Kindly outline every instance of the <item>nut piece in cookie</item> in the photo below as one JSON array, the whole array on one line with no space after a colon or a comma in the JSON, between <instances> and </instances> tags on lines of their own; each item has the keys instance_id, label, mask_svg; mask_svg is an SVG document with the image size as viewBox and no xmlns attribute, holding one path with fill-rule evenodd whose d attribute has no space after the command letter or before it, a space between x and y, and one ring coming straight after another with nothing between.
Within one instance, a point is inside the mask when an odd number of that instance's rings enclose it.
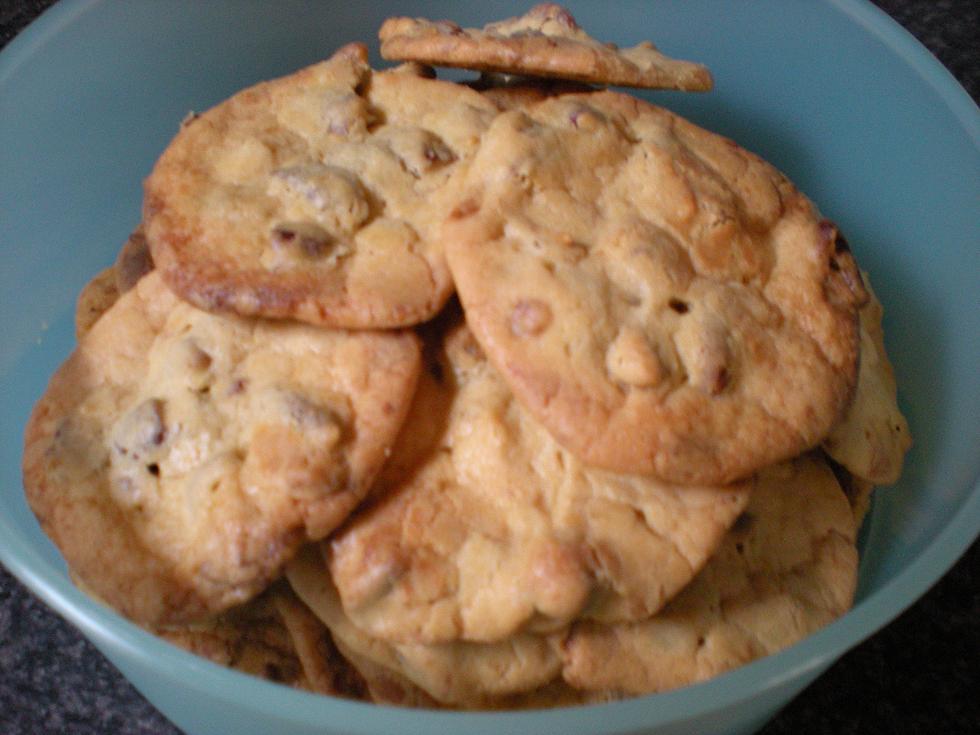
<instances>
[{"instance_id":1,"label":"nut piece in cookie","mask_svg":"<svg viewBox=\"0 0 980 735\"><path fill-rule=\"evenodd\" d=\"M554 3L541 3L522 16L488 24L481 29L463 28L452 22L400 17L387 19L379 31L382 56L387 59L415 61L435 66L459 67L497 73L558 78L594 84L693 91L707 91L713 86L710 72L701 64L668 58L649 42L621 49L610 43L602 43L592 38L582 30L568 10Z\"/></svg>"},{"instance_id":2,"label":"nut piece in cookie","mask_svg":"<svg viewBox=\"0 0 980 735\"><path fill-rule=\"evenodd\" d=\"M816 452L760 472L748 508L726 537L715 556L685 590L660 613L642 622L605 626L587 622L576 626L564 644L563 678L572 686L591 691L636 695L667 690L701 681L792 645L844 614L851 606L856 585L858 555L855 546L855 525L850 506L827 463Z\"/></svg>"},{"instance_id":3,"label":"nut piece in cookie","mask_svg":"<svg viewBox=\"0 0 980 735\"><path fill-rule=\"evenodd\" d=\"M27 425L23 467L27 499L47 534L61 550L70 568L94 594L135 621L150 625L196 621L244 602L265 587L304 539L320 539L339 525L366 493L407 413L420 366L418 343L414 334L333 331L292 323L272 323L209 314L175 298L155 272L144 277L96 322L67 362L56 372Z\"/></svg>"},{"instance_id":4,"label":"nut piece in cookie","mask_svg":"<svg viewBox=\"0 0 980 735\"><path fill-rule=\"evenodd\" d=\"M444 200L454 187L450 183L473 152L498 107L472 89L429 78L421 65L407 65L384 73L371 71L364 46L351 43L328 60L285 77L248 88L184 125L155 166L145 185L144 228L154 262L168 284L179 296L209 311L294 319L319 325L348 328L391 328L423 322L441 309L453 288L442 250L432 234L445 215Z\"/></svg>"},{"instance_id":5,"label":"nut piece in cookie","mask_svg":"<svg viewBox=\"0 0 980 735\"><path fill-rule=\"evenodd\" d=\"M753 154L658 107L623 94L605 91L561 96L501 113L486 132L443 230L447 257L470 329L521 404L564 446L588 464L623 473L651 474L673 483L725 484L817 445L838 421L853 395L858 363L857 310L868 298L851 255L837 243L836 230L784 176Z\"/></svg>"},{"instance_id":6,"label":"nut piece in cookie","mask_svg":"<svg viewBox=\"0 0 980 735\"><path fill-rule=\"evenodd\" d=\"M367 634L393 642L499 642L523 632L549 634L580 618L608 621L643 619L658 610L700 570L749 499L750 482L721 487L674 486L651 477L617 475L587 467L557 442L517 403L463 324L428 342L429 360L404 429L366 507L328 541L328 565L349 619ZM533 333L545 317L532 313L523 327Z\"/></svg>"}]
</instances>

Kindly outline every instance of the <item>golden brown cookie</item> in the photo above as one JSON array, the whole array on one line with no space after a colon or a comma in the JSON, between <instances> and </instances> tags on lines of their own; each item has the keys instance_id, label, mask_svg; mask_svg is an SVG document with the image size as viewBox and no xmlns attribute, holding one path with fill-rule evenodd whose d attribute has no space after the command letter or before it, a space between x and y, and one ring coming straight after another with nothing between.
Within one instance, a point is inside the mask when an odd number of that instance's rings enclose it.
<instances>
[{"instance_id":1,"label":"golden brown cookie","mask_svg":"<svg viewBox=\"0 0 980 735\"><path fill-rule=\"evenodd\" d=\"M114 265L119 293L124 293L132 288L142 277L153 269L153 263L142 225L139 225L129 236L118 254Z\"/></svg>"},{"instance_id":2,"label":"golden brown cookie","mask_svg":"<svg viewBox=\"0 0 980 735\"><path fill-rule=\"evenodd\" d=\"M621 49L612 44L598 42L583 31L568 10L554 3L541 3L522 16L488 24L481 29L463 28L452 22L400 17L387 19L379 31L382 56L387 59L416 61L435 66L447 66L503 73L559 78L603 85L705 91L712 88L711 74L704 65L668 58L649 42Z\"/></svg>"},{"instance_id":3,"label":"golden brown cookie","mask_svg":"<svg viewBox=\"0 0 980 735\"><path fill-rule=\"evenodd\" d=\"M175 298L155 272L144 277L98 320L66 363L55 374L29 420L25 436L24 477L27 498L45 531L62 551L71 569L100 597L132 619L147 625L195 621L243 602L264 588L303 540L322 538L341 522L365 494L397 434L410 403L420 364L417 340L411 333L340 332L291 323L274 323L208 314Z\"/></svg>"},{"instance_id":4,"label":"golden brown cookie","mask_svg":"<svg viewBox=\"0 0 980 735\"><path fill-rule=\"evenodd\" d=\"M822 445L832 458L858 477L875 484L884 485L896 482L901 474L904 457L912 443L909 427L897 404L897 389L893 371L885 350L882 325L883 309L864 274L864 280L870 295L869 301L860 311L860 364L854 400L841 420L832 430Z\"/></svg>"},{"instance_id":5,"label":"golden brown cookie","mask_svg":"<svg viewBox=\"0 0 980 735\"><path fill-rule=\"evenodd\" d=\"M76 340L80 341L93 325L112 305L118 298L119 294L115 267L110 267L101 271L88 283L84 286L77 299L75 313L75 332Z\"/></svg>"},{"instance_id":6,"label":"golden brown cookie","mask_svg":"<svg viewBox=\"0 0 980 735\"><path fill-rule=\"evenodd\" d=\"M370 701L375 703L406 707L436 709L442 707L438 702L408 678L397 671L386 667L365 656L360 655L353 649L338 641L338 649L350 664L364 680Z\"/></svg>"},{"instance_id":7,"label":"golden brown cookie","mask_svg":"<svg viewBox=\"0 0 980 735\"><path fill-rule=\"evenodd\" d=\"M663 691L701 681L787 647L846 613L852 603L858 571L854 521L849 503L825 461L816 453L764 470L747 509L715 555L693 582L659 614L643 622L605 626L592 623L577 624L564 646L564 679L573 686L587 690L632 695Z\"/></svg>"},{"instance_id":8,"label":"golden brown cookie","mask_svg":"<svg viewBox=\"0 0 980 735\"><path fill-rule=\"evenodd\" d=\"M431 350L413 406L391 460L397 471L386 470L372 490L372 502L329 541L329 566L350 621L369 635L397 642L502 641L519 632L550 633L581 617L606 621L642 619L652 614L683 587L701 567L748 502L750 481L726 487L673 486L650 477L623 476L588 468L562 447L520 407L462 324L428 341Z\"/></svg>"},{"instance_id":9,"label":"golden brown cookie","mask_svg":"<svg viewBox=\"0 0 980 735\"><path fill-rule=\"evenodd\" d=\"M378 682L384 677L398 689L394 696L413 706L426 706L425 698L413 692L411 684L440 704L462 708L488 708L501 698L533 691L557 678L561 666L558 654L558 636L519 635L498 643L487 644L459 642L427 645L418 643L391 643L372 637L361 630L346 616L328 571L316 548L306 547L286 566L287 577L297 595L329 628L338 646L355 666L366 660L369 665L359 669L367 680Z\"/></svg>"},{"instance_id":10,"label":"golden brown cookie","mask_svg":"<svg viewBox=\"0 0 980 735\"><path fill-rule=\"evenodd\" d=\"M424 77L418 65L375 74L368 66L365 47L352 43L327 60L291 75L246 89L184 126L157 163L145 186L144 225L154 263L175 293L206 310L272 317L288 317L311 323L348 328L396 327L424 321L436 313L453 290L442 250L431 234L446 212L441 203L449 181L472 154L497 108L473 89Z\"/></svg>"},{"instance_id":11,"label":"golden brown cookie","mask_svg":"<svg viewBox=\"0 0 980 735\"><path fill-rule=\"evenodd\" d=\"M605 91L582 95L564 95L499 115L487 132L443 233L447 256L470 327L518 399L566 447L587 463L619 472L654 474L670 482L715 484L732 481L820 443L850 401L856 380L858 347L857 310L866 297L857 267L833 225L779 172L749 152L664 110L629 96Z\"/></svg>"}]
</instances>

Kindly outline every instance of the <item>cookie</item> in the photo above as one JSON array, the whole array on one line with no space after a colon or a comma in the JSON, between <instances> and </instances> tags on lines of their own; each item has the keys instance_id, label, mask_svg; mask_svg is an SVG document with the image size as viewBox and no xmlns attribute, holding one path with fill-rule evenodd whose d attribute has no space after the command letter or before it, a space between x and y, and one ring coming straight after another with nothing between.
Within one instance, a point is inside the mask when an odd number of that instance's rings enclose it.
<instances>
[{"instance_id":1,"label":"cookie","mask_svg":"<svg viewBox=\"0 0 980 735\"><path fill-rule=\"evenodd\" d=\"M404 675L376 663L368 657L359 655L356 651L344 645L342 641L337 643L338 649L348 662L356 671L365 683L368 699L373 703L404 707L438 709L442 705Z\"/></svg>"},{"instance_id":2,"label":"cookie","mask_svg":"<svg viewBox=\"0 0 980 735\"><path fill-rule=\"evenodd\" d=\"M213 619L194 624L153 629L154 634L187 651L221 665L274 682L306 688L308 680L290 635L275 607L275 598L280 594L291 594L291 590L270 590L256 598Z\"/></svg>"},{"instance_id":3,"label":"cookie","mask_svg":"<svg viewBox=\"0 0 980 735\"><path fill-rule=\"evenodd\" d=\"M115 268L111 267L101 271L83 287L76 301L75 316L75 330L76 340L80 341L93 325L112 305L118 299L119 293Z\"/></svg>"},{"instance_id":4,"label":"cookie","mask_svg":"<svg viewBox=\"0 0 980 735\"><path fill-rule=\"evenodd\" d=\"M551 633L582 617L606 621L647 618L680 590L703 565L748 501L750 481L724 487L673 486L649 477L616 475L586 467L525 413L483 355L465 325L450 326L444 342L436 334L414 403L391 460L397 472L385 471L372 490L373 501L329 540L329 568L350 621L370 636L400 643L499 642L521 632Z\"/></svg>"},{"instance_id":5,"label":"cookie","mask_svg":"<svg viewBox=\"0 0 980 735\"><path fill-rule=\"evenodd\" d=\"M485 135L443 232L447 257L470 328L518 399L562 444L588 464L618 472L652 474L675 483L725 484L818 444L837 421L853 396L858 360L858 309L867 297L856 264L836 228L779 172L751 153L660 108L626 95L605 91L582 95L564 95L498 115Z\"/></svg>"},{"instance_id":6,"label":"cookie","mask_svg":"<svg viewBox=\"0 0 980 735\"><path fill-rule=\"evenodd\" d=\"M493 102L501 111L524 108L552 96L574 93L587 93L596 90L585 84L557 79L539 78L482 73L479 78L465 83L469 87L480 92L486 98Z\"/></svg>"},{"instance_id":7,"label":"cookie","mask_svg":"<svg viewBox=\"0 0 980 735\"><path fill-rule=\"evenodd\" d=\"M454 175L471 156L497 108L478 93L463 86L426 78L422 66L413 65L383 73L371 72L363 45L351 44L329 59L283 78L251 87L186 124L158 161L145 185L144 228L154 263L170 287L183 298L206 310L283 318L342 328L386 328L414 324L432 317L453 291L441 246L432 238L432 231L445 215L443 201Z\"/></svg>"},{"instance_id":8,"label":"cookie","mask_svg":"<svg viewBox=\"0 0 980 735\"><path fill-rule=\"evenodd\" d=\"M394 682L409 682L441 705L463 708L487 708L496 699L532 691L556 679L560 670L556 636L519 635L498 643L485 644L460 642L439 644L391 643L372 637L361 630L347 617L322 558L315 547L306 547L286 567L287 578L298 596L329 628L338 646L354 664L366 659L372 666L394 674ZM410 689L398 695L424 704L424 699L412 694ZM367 678L372 676L371 666L359 670Z\"/></svg>"},{"instance_id":9,"label":"cookie","mask_svg":"<svg viewBox=\"0 0 980 735\"><path fill-rule=\"evenodd\" d=\"M153 269L153 261L141 224L129 236L117 256L115 263L116 282L119 293L124 293L129 290L147 273Z\"/></svg>"},{"instance_id":10,"label":"cookie","mask_svg":"<svg viewBox=\"0 0 980 735\"><path fill-rule=\"evenodd\" d=\"M337 649L327 628L292 591L287 582L278 583L271 598L279 618L290 638L296 657L301 664L304 676L301 686L316 693L364 700L367 695L367 684L357 671Z\"/></svg>"},{"instance_id":11,"label":"cookie","mask_svg":"<svg viewBox=\"0 0 980 735\"><path fill-rule=\"evenodd\" d=\"M131 289L140 278L151 270L153 266L151 257L140 226L130 236L122 247L113 265L97 274L82 290L76 303L75 320L76 339L80 340L102 314L118 299L119 295Z\"/></svg>"},{"instance_id":12,"label":"cookie","mask_svg":"<svg viewBox=\"0 0 980 735\"><path fill-rule=\"evenodd\" d=\"M882 325L883 307L868 284L867 273L863 275L870 297L868 302L860 311L860 363L854 399L843 418L832 430L822 446L832 458L858 477L873 484L884 485L896 482L901 474L905 453L910 449L912 442L908 424L897 404L897 389L893 370L885 350Z\"/></svg>"},{"instance_id":13,"label":"cookie","mask_svg":"<svg viewBox=\"0 0 980 735\"><path fill-rule=\"evenodd\" d=\"M415 334L331 331L293 323L274 323L208 314L176 298L155 271L142 279L100 318L51 381L30 417L25 436L24 477L27 499L46 533L60 548L70 568L101 598L136 622L159 625L199 620L244 602L266 586L301 542L324 537L346 517L366 493L407 413L421 361Z\"/></svg>"},{"instance_id":14,"label":"cookie","mask_svg":"<svg viewBox=\"0 0 980 735\"><path fill-rule=\"evenodd\" d=\"M875 488L874 484L852 473L845 467L837 462L823 450L824 458L831 468L852 509L856 528L860 529L871 508L872 496Z\"/></svg>"},{"instance_id":15,"label":"cookie","mask_svg":"<svg viewBox=\"0 0 980 735\"><path fill-rule=\"evenodd\" d=\"M855 527L850 505L823 459L816 453L764 470L747 509L710 562L687 588L660 613L644 622L606 626L588 623L576 625L564 646L563 678L575 688L626 695L635 695L662 691L701 681L789 646L843 615L851 606L856 585L858 556L855 546Z\"/></svg>"},{"instance_id":16,"label":"cookie","mask_svg":"<svg viewBox=\"0 0 980 735\"><path fill-rule=\"evenodd\" d=\"M387 19L379 31L382 56L387 59L416 61L435 66L459 67L500 73L559 78L597 84L647 88L705 91L712 88L712 78L707 68L700 64L668 58L649 42L621 49L612 44L598 42L583 31L568 10L554 3L542 3L521 16L486 25L481 29L463 28L452 22L400 17Z\"/></svg>"}]
</instances>

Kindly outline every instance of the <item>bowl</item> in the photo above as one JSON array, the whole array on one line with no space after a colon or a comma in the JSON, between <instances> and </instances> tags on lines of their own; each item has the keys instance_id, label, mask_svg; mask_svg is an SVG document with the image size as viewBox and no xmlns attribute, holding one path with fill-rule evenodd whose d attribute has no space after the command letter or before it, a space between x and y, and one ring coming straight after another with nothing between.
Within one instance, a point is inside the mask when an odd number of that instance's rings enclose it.
<instances>
[{"instance_id":1,"label":"bowl","mask_svg":"<svg viewBox=\"0 0 980 735\"><path fill-rule=\"evenodd\" d=\"M629 45L650 36L668 54L704 61L714 72L716 88L711 94L643 93L646 97L735 140L776 164L841 225L886 308L885 329L904 408L916 441L899 484L879 491L862 535L860 579L855 606L846 616L789 649L694 687L607 705L518 713L448 713L381 707L305 694L217 667L158 640L78 592L69 582L64 564L25 504L19 469L23 426L48 377L71 350L74 298L86 281L111 260L140 215L141 181L188 111L205 109L246 85L311 64L348 40L371 40L384 17L394 14L451 17L466 26L524 11L528 3L468 4L439 3L235 2L110 3L99 0L69 0L54 7L0 53L0 310L4 330L0 346L0 452L0 562L90 639L154 705L187 733L502 733L746 733L759 727L841 655L899 614L939 578L980 533L980 310L976 294L980 262L980 116L974 103L930 54L874 6L854 0L786 4L776 0L731 4L698 0L620 3L613 14L597 3L567 3L583 26L599 37Z\"/></svg>"}]
</instances>

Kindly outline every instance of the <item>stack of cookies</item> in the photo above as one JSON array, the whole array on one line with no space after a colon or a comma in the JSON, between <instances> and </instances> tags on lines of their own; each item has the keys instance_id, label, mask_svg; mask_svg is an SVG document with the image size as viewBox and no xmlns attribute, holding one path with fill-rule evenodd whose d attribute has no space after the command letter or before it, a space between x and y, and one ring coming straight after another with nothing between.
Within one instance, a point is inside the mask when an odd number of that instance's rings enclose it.
<instances>
[{"instance_id":1,"label":"stack of cookies","mask_svg":"<svg viewBox=\"0 0 980 735\"><path fill-rule=\"evenodd\" d=\"M667 58L649 43L624 50L589 39L565 9L549 3L480 30L418 19L392 18L381 27L382 55L403 65L375 72L361 43L348 45L320 64L243 91L205 113L188 117L146 181L143 220L111 268L96 277L78 299L78 347L53 378L27 426L23 473L28 500L82 588L146 628L219 663L315 691L414 706L501 709L601 701L685 686L784 648L843 614L852 604L857 572L856 533L874 485L896 481L910 440L882 340L881 309L842 235L780 172L735 144L634 96L601 88L610 85L706 91L712 78L702 65ZM476 69L482 76L468 84L440 81L431 65Z\"/></svg>"}]
</instances>

